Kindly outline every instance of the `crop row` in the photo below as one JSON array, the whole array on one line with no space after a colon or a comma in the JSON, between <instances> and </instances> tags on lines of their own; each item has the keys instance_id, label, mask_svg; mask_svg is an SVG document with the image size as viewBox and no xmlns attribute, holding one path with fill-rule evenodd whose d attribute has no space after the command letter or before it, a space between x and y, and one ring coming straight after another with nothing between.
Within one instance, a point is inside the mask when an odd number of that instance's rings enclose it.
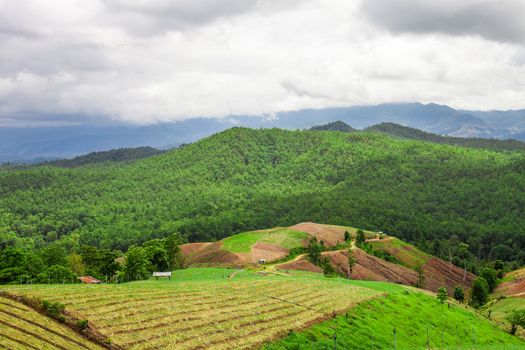
<instances>
[{"instance_id":1,"label":"crop row","mask_svg":"<svg viewBox=\"0 0 525 350\"><path fill-rule=\"evenodd\" d=\"M299 329L317 320L331 317L333 311L343 310L358 302L375 295L372 291L333 280L321 280L268 276L256 276L252 278L221 279L210 281L150 281L116 285L86 286L36 286L30 289L24 286L13 288L10 292L35 298L59 301L66 305L66 309L80 318L89 320L99 332L111 339L114 344L131 349L240 349L246 347L254 347L292 330Z\"/></svg>"},{"instance_id":2,"label":"crop row","mask_svg":"<svg viewBox=\"0 0 525 350\"><path fill-rule=\"evenodd\" d=\"M12 349L31 349L35 347L38 349L87 349L99 349L99 347L85 340L69 329L29 309L23 305L4 298L0 298L0 327L1 331L0 338L0 344ZM13 343L17 343L16 347Z\"/></svg>"}]
</instances>

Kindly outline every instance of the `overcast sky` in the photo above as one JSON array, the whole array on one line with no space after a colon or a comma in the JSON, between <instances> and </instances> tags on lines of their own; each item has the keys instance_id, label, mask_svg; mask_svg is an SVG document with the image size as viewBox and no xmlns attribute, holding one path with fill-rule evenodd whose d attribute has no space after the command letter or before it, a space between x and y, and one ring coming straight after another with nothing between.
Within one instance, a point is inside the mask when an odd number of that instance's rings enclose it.
<instances>
[{"instance_id":1,"label":"overcast sky","mask_svg":"<svg viewBox=\"0 0 525 350\"><path fill-rule=\"evenodd\" d=\"M179 0L0 0L0 125L39 125L51 123L91 123L124 121L143 124L183 119L194 116L222 116L232 114L258 114L297 109L413 101L441 103L464 109L525 109L525 0Z\"/></svg>"}]
</instances>

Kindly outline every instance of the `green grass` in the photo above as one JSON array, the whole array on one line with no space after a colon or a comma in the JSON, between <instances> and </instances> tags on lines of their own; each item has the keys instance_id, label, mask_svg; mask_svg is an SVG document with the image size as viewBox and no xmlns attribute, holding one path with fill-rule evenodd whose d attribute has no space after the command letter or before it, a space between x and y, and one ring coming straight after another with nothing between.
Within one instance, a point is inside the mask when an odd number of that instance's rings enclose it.
<instances>
[{"instance_id":1,"label":"green grass","mask_svg":"<svg viewBox=\"0 0 525 350\"><path fill-rule=\"evenodd\" d=\"M381 292L349 283L342 279L314 277L310 274L290 276L269 275L265 276L249 270L195 268L175 272L173 279L139 281L115 285L108 284L96 285L13 285L0 287L9 294L28 299L63 303L68 311L83 319L87 319L100 333L121 348L139 350L155 348L162 349L225 349L256 348L263 343L279 337L289 329L298 330L331 316L334 311L342 313L359 303L378 296Z\"/></svg>"},{"instance_id":2,"label":"green grass","mask_svg":"<svg viewBox=\"0 0 525 350\"><path fill-rule=\"evenodd\" d=\"M242 274L240 272L244 273L247 271L225 268L190 268L186 269L173 271L172 281L202 281L217 280L221 280L228 277L233 273L237 272L235 276L239 276Z\"/></svg>"},{"instance_id":3,"label":"green grass","mask_svg":"<svg viewBox=\"0 0 525 350\"><path fill-rule=\"evenodd\" d=\"M521 310L525 309L525 298L507 297L505 298L497 299L492 302L484 309L483 314L488 315L491 311L491 318L500 324L502 328L510 329L510 324L506 320L507 315L514 310ZM525 330L519 327L518 334L525 338Z\"/></svg>"},{"instance_id":4,"label":"green grass","mask_svg":"<svg viewBox=\"0 0 525 350\"><path fill-rule=\"evenodd\" d=\"M248 253L257 242L268 243L273 244L288 249L302 246L303 241L308 238L308 234L303 232L296 231L285 228L278 228L270 230L247 232L228 237L222 241L222 249L235 253Z\"/></svg>"},{"instance_id":5,"label":"green grass","mask_svg":"<svg viewBox=\"0 0 525 350\"><path fill-rule=\"evenodd\" d=\"M316 325L304 331L291 334L279 341L266 345L263 349L267 350L298 349L333 349L333 334L337 333L338 349L393 349L393 329L397 332L397 349L426 349L427 325L432 349L440 349L443 336L444 349L473 349L510 350L525 349L525 342L506 333L489 321L460 305L451 305L450 309L445 305L440 304L434 297L421 292L379 283L362 282L358 283L369 288L378 288L388 292L387 296L362 303L349 311L347 316L340 316Z\"/></svg>"}]
</instances>

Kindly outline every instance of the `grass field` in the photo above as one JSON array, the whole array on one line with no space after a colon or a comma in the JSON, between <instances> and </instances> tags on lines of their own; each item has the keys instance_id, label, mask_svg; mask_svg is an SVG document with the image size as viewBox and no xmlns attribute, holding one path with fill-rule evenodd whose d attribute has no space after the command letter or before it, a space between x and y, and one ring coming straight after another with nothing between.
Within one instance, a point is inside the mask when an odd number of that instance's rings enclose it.
<instances>
[{"instance_id":1,"label":"grass field","mask_svg":"<svg viewBox=\"0 0 525 350\"><path fill-rule=\"evenodd\" d=\"M285 335L291 330L298 330L319 321L332 317L334 311L342 312L362 301L379 296L381 292L349 283L340 279L328 279L300 274L288 277L278 276L263 276L251 271L219 269L189 269L176 272L173 281L146 281L115 285L42 285L5 287L12 294L21 296L65 303L67 311L71 312L80 319L86 319L114 344L129 349L235 349L252 348L277 337Z\"/></svg>"},{"instance_id":2,"label":"grass field","mask_svg":"<svg viewBox=\"0 0 525 350\"><path fill-rule=\"evenodd\" d=\"M410 268L415 268L418 264L423 265L427 262L432 258L429 254L425 253L413 246L394 237L389 237L388 239L371 241L369 242L372 246L374 250L379 250L388 252L399 260L401 264Z\"/></svg>"},{"instance_id":3,"label":"grass field","mask_svg":"<svg viewBox=\"0 0 525 350\"><path fill-rule=\"evenodd\" d=\"M0 349L7 349L11 350L18 349L54 349L68 350L73 349L101 349L103 348L88 341L74 331L63 325L51 320L22 304L0 296Z\"/></svg>"},{"instance_id":4,"label":"grass field","mask_svg":"<svg viewBox=\"0 0 525 350\"><path fill-rule=\"evenodd\" d=\"M307 233L292 230L285 228L277 228L269 230L247 232L231 236L223 240L222 249L235 253L245 253L250 252L251 248L258 242L265 243L269 243L283 248L290 249L302 246L304 241L309 237Z\"/></svg>"},{"instance_id":5,"label":"grass field","mask_svg":"<svg viewBox=\"0 0 525 350\"><path fill-rule=\"evenodd\" d=\"M397 332L397 349L425 349L427 328L432 349L440 349L442 340L445 349L516 350L525 348L525 342L504 332L493 323L461 305L441 305L432 294L409 287L389 283L326 278L319 274L291 270L289 276L262 275L254 271L219 268L191 268L175 272L174 280L153 280L114 285L54 285L4 286L0 288L12 295L64 303L68 312L80 319L85 319L115 345L127 349L250 349L262 347L266 350L297 349L333 349L333 333L337 334L338 349L393 349L393 327ZM6 299L4 304L0 303L0 325L14 324L20 327L6 330L0 326L0 335L7 334L10 338L2 340L0 348L15 349L98 349L70 331L21 305L16 310L12 308L13 301ZM36 338L34 345L26 346L19 342L28 339L22 329L29 329L50 342ZM53 342L62 342L56 347L46 346ZM16 317L4 311L20 313ZM28 321L39 323L44 327L35 326ZM83 346L70 345L75 341ZM16 345L12 339L19 339Z\"/></svg>"},{"instance_id":6,"label":"grass field","mask_svg":"<svg viewBox=\"0 0 525 350\"><path fill-rule=\"evenodd\" d=\"M507 297L508 298L497 299L488 304L483 313L487 316L490 310L491 312L491 318L497 322L500 323L503 328L510 329L510 324L506 320L507 315L514 310L521 310L525 309L525 298ZM525 331L521 326L518 330L518 334L525 339Z\"/></svg>"},{"instance_id":7,"label":"grass field","mask_svg":"<svg viewBox=\"0 0 525 350\"><path fill-rule=\"evenodd\" d=\"M264 350L334 349L333 334L337 334L338 349L393 349L395 327L397 350L406 350L427 349L427 325L431 349L447 349L512 350L525 349L525 342L504 332L492 323L460 305L454 305L449 309L447 305L442 305L434 298L422 292L393 285L361 281L359 285L388 292L388 296L377 298L360 304L348 312L348 316L344 315L318 324L304 331L293 333L281 340L264 346Z\"/></svg>"}]
</instances>

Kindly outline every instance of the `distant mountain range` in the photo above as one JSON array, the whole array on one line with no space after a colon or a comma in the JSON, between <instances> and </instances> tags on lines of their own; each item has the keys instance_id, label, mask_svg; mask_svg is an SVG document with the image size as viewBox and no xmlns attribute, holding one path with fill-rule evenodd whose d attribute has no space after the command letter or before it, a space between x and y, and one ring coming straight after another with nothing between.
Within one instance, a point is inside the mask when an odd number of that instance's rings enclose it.
<instances>
[{"instance_id":1,"label":"distant mountain range","mask_svg":"<svg viewBox=\"0 0 525 350\"><path fill-rule=\"evenodd\" d=\"M398 137L413 140L424 141L441 144L445 144L464 147L475 148L482 148L497 151L525 151L525 142L517 140L511 139L502 140L498 139L476 138L445 136L427 132L414 128L404 126L394 123L385 122L365 128L364 131L372 131L379 132ZM360 132L340 120L326 124L313 127L309 130L316 131Z\"/></svg>"},{"instance_id":2,"label":"distant mountain range","mask_svg":"<svg viewBox=\"0 0 525 350\"><path fill-rule=\"evenodd\" d=\"M146 146L158 148L171 148L184 143L189 143L234 126L243 126L257 128L307 129L315 125L324 124L338 120L359 129L386 122L398 124L445 136L525 140L525 110L497 111L473 111L457 110L445 105L413 103L402 103L398 104L383 104L372 106L362 106L304 110L278 113L270 118L266 116L244 115L232 116L220 119L208 118L195 118L173 123L165 123L147 126L89 126L83 125L59 127L0 128L0 162L36 162L74 157L82 154L113 149Z\"/></svg>"}]
</instances>

